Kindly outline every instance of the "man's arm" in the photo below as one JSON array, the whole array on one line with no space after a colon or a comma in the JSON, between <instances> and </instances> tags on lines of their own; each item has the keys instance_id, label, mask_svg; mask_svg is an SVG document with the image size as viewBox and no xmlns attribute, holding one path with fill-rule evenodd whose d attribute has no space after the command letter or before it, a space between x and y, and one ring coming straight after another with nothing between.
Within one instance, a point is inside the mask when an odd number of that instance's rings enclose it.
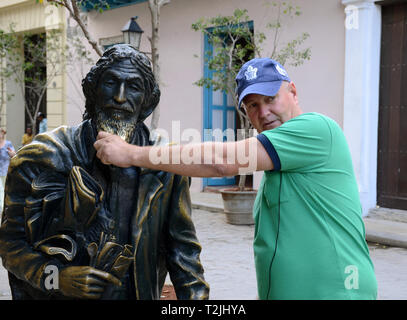
<instances>
[{"instance_id":1,"label":"man's arm","mask_svg":"<svg viewBox=\"0 0 407 320\"><path fill-rule=\"evenodd\" d=\"M166 146L151 146L141 147L129 144L124 141L118 136L103 132L99 132L97 139L94 146L97 151L97 155L104 164L112 164L119 167L126 167L135 166L170 172L181 175L195 177L215 177L230 176L257 171L273 170L274 166L267 152L257 138L251 138L234 142L208 142L193 144Z\"/></svg>"}]
</instances>

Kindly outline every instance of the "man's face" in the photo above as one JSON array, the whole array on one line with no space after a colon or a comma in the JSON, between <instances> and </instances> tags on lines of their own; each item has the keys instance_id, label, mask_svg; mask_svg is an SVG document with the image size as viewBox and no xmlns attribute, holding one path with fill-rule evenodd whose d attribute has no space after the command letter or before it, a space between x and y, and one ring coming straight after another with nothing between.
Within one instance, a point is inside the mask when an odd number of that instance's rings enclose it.
<instances>
[{"instance_id":1,"label":"man's face","mask_svg":"<svg viewBox=\"0 0 407 320\"><path fill-rule=\"evenodd\" d=\"M144 84L143 79L136 67L127 59L115 63L106 70L104 72L99 80L97 91L96 110L96 119L98 131L102 130L119 135L128 142L139 117L144 99Z\"/></svg>"},{"instance_id":2,"label":"man's face","mask_svg":"<svg viewBox=\"0 0 407 320\"><path fill-rule=\"evenodd\" d=\"M277 94L273 97L256 94L248 94L243 100L244 106L251 123L259 133L266 130L270 130L275 128L287 121L298 115L300 111L297 98L296 89L293 83L283 82Z\"/></svg>"}]
</instances>

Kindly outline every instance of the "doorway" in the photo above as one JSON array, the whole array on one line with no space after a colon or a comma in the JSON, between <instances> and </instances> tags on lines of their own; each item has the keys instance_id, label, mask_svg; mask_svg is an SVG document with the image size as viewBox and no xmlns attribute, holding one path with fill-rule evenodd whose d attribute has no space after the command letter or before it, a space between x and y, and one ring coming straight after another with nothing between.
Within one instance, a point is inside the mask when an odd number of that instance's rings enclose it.
<instances>
[{"instance_id":1,"label":"doorway","mask_svg":"<svg viewBox=\"0 0 407 320\"><path fill-rule=\"evenodd\" d=\"M377 204L382 207L407 210L407 95L407 4L382 5L382 34L380 72L379 122L378 131L378 161L377 184Z\"/></svg>"},{"instance_id":2,"label":"doorway","mask_svg":"<svg viewBox=\"0 0 407 320\"><path fill-rule=\"evenodd\" d=\"M232 133L236 141L236 128L240 128L240 124L235 107L234 97L226 92L220 90L216 90L211 86L208 87L204 86L203 130L204 141L215 141L222 142L231 139L227 137ZM236 185L238 180L239 176L228 177L203 178L203 187ZM210 60L216 53L216 48L214 44L210 42L207 34L205 32L204 39L204 51L207 59ZM209 67L206 61L204 67L204 78L212 78L215 76L213 71ZM246 181L246 185L251 187L253 178L252 175L248 175ZM252 33L253 31L253 22L249 22L248 25ZM251 53L250 51L245 57L245 60L249 60ZM243 39L242 41L235 44L244 46ZM226 42L229 42L225 35ZM211 27L209 32L213 32Z\"/></svg>"}]
</instances>

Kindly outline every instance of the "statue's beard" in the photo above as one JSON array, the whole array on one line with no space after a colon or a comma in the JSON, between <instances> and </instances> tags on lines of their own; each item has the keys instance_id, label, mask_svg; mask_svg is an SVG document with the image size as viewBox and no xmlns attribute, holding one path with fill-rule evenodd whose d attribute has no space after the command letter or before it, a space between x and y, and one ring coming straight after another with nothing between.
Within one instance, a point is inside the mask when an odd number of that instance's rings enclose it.
<instances>
[{"instance_id":1,"label":"statue's beard","mask_svg":"<svg viewBox=\"0 0 407 320\"><path fill-rule=\"evenodd\" d=\"M120 136L124 140L129 143L130 143L134 132L136 127L136 123L132 121L119 120L113 119L109 117L103 112L98 112L96 116L96 127L98 132L103 131Z\"/></svg>"}]
</instances>

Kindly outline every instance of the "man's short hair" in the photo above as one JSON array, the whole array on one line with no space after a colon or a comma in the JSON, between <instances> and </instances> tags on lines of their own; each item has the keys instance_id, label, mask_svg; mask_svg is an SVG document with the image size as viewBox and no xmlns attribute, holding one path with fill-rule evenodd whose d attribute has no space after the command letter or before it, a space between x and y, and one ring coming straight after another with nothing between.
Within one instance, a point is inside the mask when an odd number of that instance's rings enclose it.
<instances>
[{"instance_id":1,"label":"man's short hair","mask_svg":"<svg viewBox=\"0 0 407 320\"><path fill-rule=\"evenodd\" d=\"M145 91L143 104L138 121L140 122L145 120L153 111L158 104L160 97L160 91L151 68L150 60L142 53L130 45L126 44L119 44L111 47L104 52L102 57L97 62L82 81L82 88L86 99L85 112L82 119L93 119L96 113L96 93L100 78L104 71L110 67L115 63L127 59L139 70L144 80L144 85Z\"/></svg>"}]
</instances>

